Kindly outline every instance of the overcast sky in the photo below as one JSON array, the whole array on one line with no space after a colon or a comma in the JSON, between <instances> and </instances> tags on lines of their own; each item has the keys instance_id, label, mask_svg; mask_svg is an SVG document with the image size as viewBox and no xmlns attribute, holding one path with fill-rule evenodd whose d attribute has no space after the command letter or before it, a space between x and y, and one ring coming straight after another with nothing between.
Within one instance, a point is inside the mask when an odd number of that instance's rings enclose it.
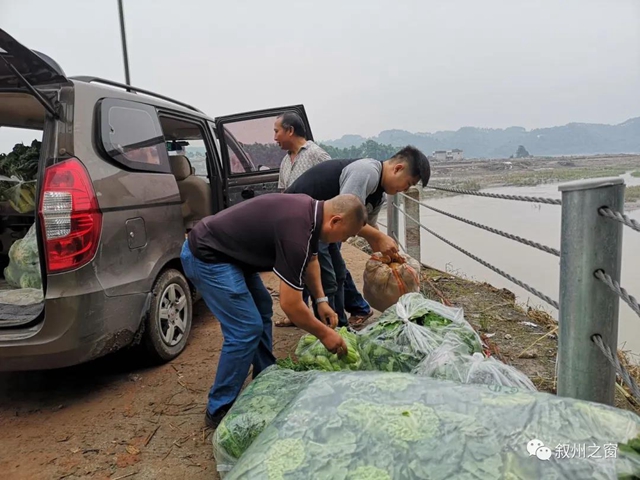
<instances>
[{"instance_id":1,"label":"overcast sky","mask_svg":"<svg viewBox=\"0 0 640 480\"><path fill-rule=\"evenodd\" d=\"M640 114L640 1L636 0L278 0L274 1L146 0L124 0L132 83L194 104L211 116L299 103L305 104L316 139L333 139L350 132L370 137L386 129L405 129L416 133L472 126L501 128L515 125L531 128L560 125L570 122L618 123ZM117 0L0 0L0 26L21 42L56 59L68 75L94 75L124 81Z\"/></svg>"}]
</instances>

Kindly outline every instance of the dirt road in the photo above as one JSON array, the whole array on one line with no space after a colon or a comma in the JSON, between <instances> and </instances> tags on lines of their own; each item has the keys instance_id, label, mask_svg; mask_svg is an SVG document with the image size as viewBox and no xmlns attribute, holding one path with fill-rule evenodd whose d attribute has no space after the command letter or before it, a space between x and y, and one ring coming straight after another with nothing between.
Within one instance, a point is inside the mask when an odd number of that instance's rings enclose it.
<instances>
[{"instance_id":1,"label":"dirt road","mask_svg":"<svg viewBox=\"0 0 640 480\"><path fill-rule=\"evenodd\" d=\"M0 476L3 480L26 479L165 479L188 478L193 480L218 478L212 454L211 430L204 428L203 420L207 394L214 377L221 347L221 333L219 325L201 300L195 307L194 323L189 345L183 354L171 363L158 367L140 366L140 360L128 355L111 356L81 366L53 371L0 374ZM278 358L285 357L294 351L296 343L303 332L296 328L274 328L274 352ZM345 243L343 247L344 257L355 280L359 282L368 255ZM278 282L274 274L264 274L265 285L273 292L278 292ZM274 320L283 316L274 293Z\"/></svg>"}]
</instances>

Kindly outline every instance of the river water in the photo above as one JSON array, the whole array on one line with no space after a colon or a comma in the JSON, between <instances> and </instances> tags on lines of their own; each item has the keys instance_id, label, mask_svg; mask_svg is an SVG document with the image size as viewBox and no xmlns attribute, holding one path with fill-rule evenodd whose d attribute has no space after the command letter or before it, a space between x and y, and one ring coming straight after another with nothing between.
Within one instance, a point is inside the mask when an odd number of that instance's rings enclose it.
<instances>
[{"instance_id":1,"label":"river water","mask_svg":"<svg viewBox=\"0 0 640 480\"><path fill-rule=\"evenodd\" d=\"M549 254L458 221L421 207L421 222L437 233L489 263L537 289L555 300L559 299L559 258ZM467 219L559 249L560 245L561 206L556 206L462 195L428 200L431 206ZM518 303L543 308L557 319L557 311L540 299L421 229L421 244L422 262L435 268L474 280L487 282L499 288L507 288L515 293ZM632 295L640 299L640 234L624 226L622 270L621 284ZM619 347L640 355L640 319L624 302L620 300ZM505 187L482 190L486 192L515 195L560 198L559 184L546 184L532 187ZM640 179L627 174L622 176L627 186L640 185ZM640 221L640 209L624 212L634 219ZM381 213L380 221L386 224L386 219ZM404 216L400 213L401 229Z\"/></svg>"}]
</instances>

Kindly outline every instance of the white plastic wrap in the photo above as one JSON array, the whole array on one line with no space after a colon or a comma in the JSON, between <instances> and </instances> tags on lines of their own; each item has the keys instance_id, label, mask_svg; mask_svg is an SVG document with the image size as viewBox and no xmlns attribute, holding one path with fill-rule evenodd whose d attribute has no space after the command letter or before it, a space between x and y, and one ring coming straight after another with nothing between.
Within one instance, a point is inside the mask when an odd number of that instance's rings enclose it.
<instances>
[{"instance_id":1,"label":"white plastic wrap","mask_svg":"<svg viewBox=\"0 0 640 480\"><path fill-rule=\"evenodd\" d=\"M531 381L526 375L515 368L492 357L486 357L481 353L474 353L470 356L466 345L458 339L448 338L411 372L418 375L453 381L466 384L477 384L498 385L508 387L515 387L523 390L536 391L535 387Z\"/></svg>"}]
</instances>

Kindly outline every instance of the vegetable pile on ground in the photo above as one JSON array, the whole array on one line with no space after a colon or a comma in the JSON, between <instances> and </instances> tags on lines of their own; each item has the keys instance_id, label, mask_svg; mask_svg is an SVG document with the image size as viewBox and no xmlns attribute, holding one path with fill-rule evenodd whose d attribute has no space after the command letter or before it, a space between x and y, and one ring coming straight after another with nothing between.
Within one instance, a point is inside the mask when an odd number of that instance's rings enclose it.
<instances>
[{"instance_id":1,"label":"vegetable pile on ground","mask_svg":"<svg viewBox=\"0 0 640 480\"><path fill-rule=\"evenodd\" d=\"M0 201L8 201L14 210L21 213L27 213L35 210L36 177L41 146L41 142L34 140L30 146L26 146L23 144L16 144L13 149L9 154L0 154Z\"/></svg>"},{"instance_id":2,"label":"vegetable pile on ground","mask_svg":"<svg viewBox=\"0 0 640 480\"><path fill-rule=\"evenodd\" d=\"M34 223L29 229L25 237L13 243L9 251L9 264L4 270L4 277L8 284L16 288L21 288L42 289L42 284L38 248L35 227Z\"/></svg>"},{"instance_id":3,"label":"vegetable pile on ground","mask_svg":"<svg viewBox=\"0 0 640 480\"><path fill-rule=\"evenodd\" d=\"M361 367L361 360L358 345L358 339L356 334L349 332L345 326L337 330L340 336L344 339L348 349L348 353L343 357L330 353L316 337L310 334L305 335L300 338L295 354L298 358L300 364L308 369L312 369L328 371L357 370Z\"/></svg>"},{"instance_id":4,"label":"vegetable pile on ground","mask_svg":"<svg viewBox=\"0 0 640 480\"><path fill-rule=\"evenodd\" d=\"M522 392L517 389L480 385L466 385L408 374L375 372L319 372L257 438L228 475L227 480L246 478L261 480L315 479L326 478L345 480L392 479L469 480L482 478L501 479L617 479L640 474L640 457L630 442L640 434L640 417L630 412L592 403L535 392ZM599 446L598 452L589 457L594 451L589 446ZM618 449L617 444L627 445Z\"/></svg>"},{"instance_id":5,"label":"vegetable pile on ground","mask_svg":"<svg viewBox=\"0 0 640 480\"><path fill-rule=\"evenodd\" d=\"M259 374L247 387L238 398L216 430L213 436L214 454L218 470L222 476L231 469L238 459L251 444L254 440L271 422L276 416L306 385L317 372L298 372L273 366L268 368Z\"/></svg>"}]
</instances>

